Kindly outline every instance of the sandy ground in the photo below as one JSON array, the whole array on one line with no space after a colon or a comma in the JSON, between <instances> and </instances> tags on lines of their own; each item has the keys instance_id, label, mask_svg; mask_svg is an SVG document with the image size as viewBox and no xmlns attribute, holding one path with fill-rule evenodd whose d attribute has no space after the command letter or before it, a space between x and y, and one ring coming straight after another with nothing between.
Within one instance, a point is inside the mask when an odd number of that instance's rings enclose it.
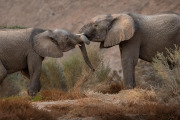
<instances>
[{"instance_id":1,"label":"sandy ground","mask_svg":"<svg viewBox=\"0 0 180 120\"><path fill-rule=\"evenodd\" d=\"M135 116L138 114L133 114L132 110L128 110L132 107L130 104L144 105L145 104L156 104L161 101L157 101L156 93L153 91L149 91L141 89L137 89L133 90L123 90L117 94L104 94L91 91L86 91L85 93L87 97L85 98L78 99L74 100L63 100L59 101L41 102L33 102L32 104L40 109L46 110L50 112L54 112L52 110L53 107L61 107L56 110L59 110L59 112L62 107L64 111L66 111L65 108L67 108L70 106L74 108L79 108L76 110L79 110L79 115L82 112L82 116L79 117L78 118L78 113L74 113L74 110L69 110L69 112L65 114L61 115L60 115L59 119L83 119L83 120L86 119L90 120L95 119L103 119L99 117L101 116L89 116L88 113L84 113L88 111L83 110L83 113L81 110L81 108L83 109L87 107L95 107L93 108L95 111L96 107L100 110L96 112L101 112L101 109L105 109L103 110L102 115L108 114L105 112L112 112L108 110L110 110L114 111L122 111L127 112L127 116ZM85 114L87 116L83 116ZM105 110L107 110L108 111L104 111Z\"/></svg>"}]
</instances>

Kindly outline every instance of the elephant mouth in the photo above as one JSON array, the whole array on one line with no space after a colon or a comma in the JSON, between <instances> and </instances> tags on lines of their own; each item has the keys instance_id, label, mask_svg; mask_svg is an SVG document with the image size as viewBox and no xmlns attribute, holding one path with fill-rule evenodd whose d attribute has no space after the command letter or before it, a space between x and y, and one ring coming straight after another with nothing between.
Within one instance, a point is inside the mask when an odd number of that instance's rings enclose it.
<instances>
[{"instance_id":1,"label":"elephant mouth","mask_svg":"<svg viewBox=\"0 0 180 120\"><path fill-rule=\"evenodd\" d=\"M91 33L93 34L84 34L89 40L95 42L99 42L103 40L99 37L101 36L95 36L95 34Z\"/></svg>"},{"instance_id":2,"label":"elephant mouth","mask_svg":"<svg viewBox=\"0 0 180 120\"><path fill-rule=\"evenodd\" d=\"M75 46L70 46L72 47L69 47L65 49L61 50L64 52L66 52L70 50L75 48Z\"/></svg>"},{"instance_id":3,"label":"elephant mouth","mask_svg":"<svg viewBox=\"0 0 180 120\"><path fill-rule=\"evenodd\" d=\"M92 38L91 41L96 42L101 42L105 40L106 39L99 37L101 36L96 36Z\"/></svg>"},{"instance_id":4,"label":"elephant mouth","mask_svg":"<svg viewBox=\"0 0 180 120\"><path fill-rule=\"evenodd\" d=\"M92 34L88 34L84 33L85 36L91 41L92 40L94 36Z\"/></svg>"},{"instance_id":5,"label":"elephant mouth","mask_svg":"<svg viewBox=\"0 0 180 120\"><path fill-rule=\"evenodd\" d=\"M82 33L91 41L96 37L96 33L95 30L90 30L92 31L84 31L80 32Z\"/></svg>"},{"instance_id":6,"label":"elephant mouth","mask_svg":"<svg viewBox=\"0 0 180 120\"><path fill-rule=\"evenodd\" d=\"M98 35L97 35L95 31L91 31L93 32L83 33L88 39L89 40L95 42L101 42L105 40L104 36L102 39L102 36Z\"/></svg>"}]
</instances>

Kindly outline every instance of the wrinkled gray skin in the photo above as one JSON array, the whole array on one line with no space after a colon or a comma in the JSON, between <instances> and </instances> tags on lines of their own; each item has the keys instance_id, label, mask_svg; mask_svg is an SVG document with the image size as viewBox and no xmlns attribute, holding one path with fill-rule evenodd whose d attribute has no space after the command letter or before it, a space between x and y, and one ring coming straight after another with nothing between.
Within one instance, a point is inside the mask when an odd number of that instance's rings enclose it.
<instances>
[{"instance_id":1,"label":"wrinkled gray skin","mask_svg":"<svg viewBox=\"0 0 180 120\"><path fill-rule=\"evenodd\" d=\"M135 67L138 61L138 58L152 63L152 58L159 52L166 52L165 48L172 48L176 44L180 46L180 16L175 13L165 13L153 15L144 15L129 13L123 13L121 14L117 14L101 15L94 18L87 24L81 28L80 33L82 33L91 41L97 42L101 42L100 48L106 48L114 46L118 44L120 49L121 55L123 72L125 83L125 88L128 89L134 88L136 86L135 81Z\"/></svg>"},{"instance_id":2,"label":"wrinkled gray skin","mask_svg":"<svg viewBox=\"0 0 180 120\"><path fill-rule=\"evenodd\" d=\"M44 57L51 57L58 58L63 56L63 52L69 51L70 50L74 48L76 44L81 44L82 46L80 47L82 51L85 60L92 70L93 68L87 56L86 49L84 43L89 44L89 41L85 36L81 35L75 35L61 29L51 30L46 30L34 28L28 28L30 29L16 30L8 30L0 31L0 84L2 83L7 74L13 73L18 71L22 71L23 74L29 78L30 78L30 88L28 92L31 96L35 96L38 91L39 93L39 91L41 87L40 79L42 60L43 62Z\"/></svg>"}]
</instances>

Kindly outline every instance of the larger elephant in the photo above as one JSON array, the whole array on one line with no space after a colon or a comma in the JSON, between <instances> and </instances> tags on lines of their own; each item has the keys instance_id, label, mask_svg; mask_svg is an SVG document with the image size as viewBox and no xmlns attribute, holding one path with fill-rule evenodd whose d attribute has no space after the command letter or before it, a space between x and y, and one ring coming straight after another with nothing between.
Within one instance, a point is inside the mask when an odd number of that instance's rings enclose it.
<instances>
[{"instance_id":1,"label":"larger elephant","mask_svg":"<svg viewBox=\"0 0 180 120\"><path fill-rule=\"evenodd\" d=\"M51 30L47 30L35 28L27 28L29 29L17 30L1 30L0 33L0 84L2 83L4 79L7 75L8 74L19 71L22 71L23 74L30 78L30 88L28 92L31 96L35 96L38 91L39 91L41 87L40 79L42 60L43 62L44 57L53 57L55 58L62 57L64 52L68 51L74 48L76 44L81 44L81 46L80 47L84 58L86 62L93 71L93 68L87 56L85 45L84 43L88 44L91 42L83 35L76 35L61 29Z\"/></svg>"},{"instance_id":2,"label":"larger elephant","mask_svg":"<svg viewBox=\"0 0 180 120\"><path fill-rule=\"evenodd\" d=\"M173 13L164 13L152 15L145 15L130 13L123 13L121 14L117 14L101 15L94 18L88 23L81 28L79 32L85 35L90 41L100 42L100 48L106 48L114 46L119 45L121 56L125 87L127 89L131 89L136 86L135 79L135 67L138 61L138 58L152 63L152 58L159 52L166 52L165 48L172 48L176 44L180 46L180 15Z\"/></svg>"}]
</instances>

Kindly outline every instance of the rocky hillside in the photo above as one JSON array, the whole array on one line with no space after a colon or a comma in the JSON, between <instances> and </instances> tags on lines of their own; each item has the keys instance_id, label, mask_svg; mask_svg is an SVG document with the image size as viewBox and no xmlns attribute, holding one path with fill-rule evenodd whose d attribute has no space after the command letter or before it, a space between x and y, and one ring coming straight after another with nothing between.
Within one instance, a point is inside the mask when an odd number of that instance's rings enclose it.
<instances>
[{"instance_id":1,"label":"rocky hillside","mask_svg":"<svg viewBox=\"0 0 180 120\"><path fill-rule=\"evenodd\" d=\"M10 26L14 25L31 27L50 28L62 28L68 30L72 32L77 32L88 20L97 15L103 14L116 13L120 13L125 11L146 14L152 14L161 12L166 11L174 11L180 13L180 0L12 0L14 1L8 0L0 0L0 26ZM116 66L119 62L120 53L119 52L118 47L113 47L113 48L105 50L106 54L110 61L111 66L115 69L120 69Z\"/></svg>"}]
</instances>

